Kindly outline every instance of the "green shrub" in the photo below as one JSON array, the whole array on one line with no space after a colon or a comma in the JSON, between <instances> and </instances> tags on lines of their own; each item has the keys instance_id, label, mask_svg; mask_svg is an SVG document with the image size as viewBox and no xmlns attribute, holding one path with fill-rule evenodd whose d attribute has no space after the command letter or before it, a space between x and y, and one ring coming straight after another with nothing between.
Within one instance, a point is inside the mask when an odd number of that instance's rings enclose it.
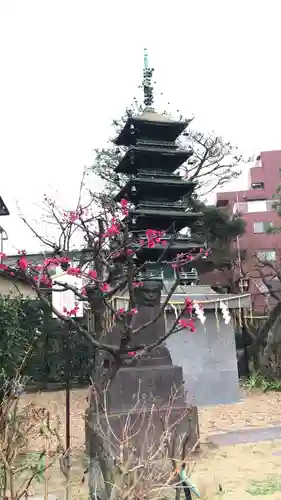
<instances>
[{"instance_id":1,"label":"green shrub","mask_svg":"<svg viewBox=\"0 0 281 500\"><path fill-rule=\"evenodd\" d=\"M268 379L258 372L253 372L251 375L246 381L244 385L245 389L250 390L256 389L260 389L264 391L264 392L273 391L281 391L281 379Z\"/></svg>"},{"instance_id":2,"label":"green shrub","mask_svg":"<svg viewBox=\"0 0 281 500\"><path fill-rule=\"evenodd\" d=\"M21 296L12 296L0 295L0 387L4 381L11 380L23 369L32 353L35 344L40 334L40 329L43 319L43 314L37 302L36 304L30 300Z\"/></svg>"},{"instance_id":3,"label":"green shrub","mask_svg":"<svg viewBox=\"0 0 281 500\"><path fill-rule=\"evenodd\" d=\"M52 317L50 310L46 307L41 308L40 301L19 296L0 296L0 388L3 382L14 378L18 372L25 376L36 386L43 388L49 383L56 383L63 387L66 361L66 333L60 321ZM93 371L94 363L94 348L74 329L69 332L71 347L71 379L79 384L88 383ZM77 319L76 322L83 322L83 319Z\"/></svg>"}]
</instances>

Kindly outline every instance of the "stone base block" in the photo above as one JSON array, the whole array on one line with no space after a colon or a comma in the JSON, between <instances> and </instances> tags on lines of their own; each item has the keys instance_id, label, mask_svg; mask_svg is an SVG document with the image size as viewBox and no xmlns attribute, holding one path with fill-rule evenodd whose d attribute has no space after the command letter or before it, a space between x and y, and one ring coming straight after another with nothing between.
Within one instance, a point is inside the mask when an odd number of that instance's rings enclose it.
<instances>
[{"instance_id":1,"label":"stone base block","mask_svg":"<svg viewBox=\"0 0 281 500\"><path fill-rule=\"evenodd\" d=\"M185 398L182 368L177 366L162 365L146 367L120 368L115 377L111 382L107 390L108 407L108 411L112 413L117 411L123 413L128 414L135 405L152 407L153 404L159 407L167 407L173 400L173 407L176 405L181 406L185 406Z\"/></svg>"},{"instance_id":2,"label":"stone base block","mask_svg":"<svg viewBox=\"0 0 281 500\"><path fill-rule=\"evenodd\" d=\"M113 448L120 449L120 443L129 437L129 444L130 448L134 448L136 453L143 455L150 447L157 448L166 428L169 430L170 435L177 435L177 453L180 453L180 448L182 444L181 438L188 432L189 437L186 451L199 446L199 433L198 414L197 407L178 406L168 407L152 408L144 410L132 410L128 412L114 413L109 413L106 417L100 413L98 420L96 413L89 409L86 414L86 449L89 456L94 456L97 443L95 434L95 430L99 428Z\"/></svg>"}]
</instances>

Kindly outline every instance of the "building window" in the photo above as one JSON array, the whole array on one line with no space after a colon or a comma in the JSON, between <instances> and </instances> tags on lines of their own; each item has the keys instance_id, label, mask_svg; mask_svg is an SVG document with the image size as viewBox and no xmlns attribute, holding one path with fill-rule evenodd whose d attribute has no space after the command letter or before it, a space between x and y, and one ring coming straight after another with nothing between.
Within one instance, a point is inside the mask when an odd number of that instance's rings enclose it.
<instances>
[{"instance_id":1,"label":"building window","mask_svg":"<svg viewBox=\"0 0 281 500\"><path fill-rule=\"evenodd\" d=\"M267 221L265 222L254 222L253 229L254 229L254 233L268 233L272 226L272 222L267 222Z\"/></svg>"},{"instance_id":2,"label":"building window","mask_svg":"<svg viewBox=\"0 0 281 500\"><path fill-rule=\"evenodd\" d=\"M262 182L256 182L251 184L251 189L256 190L260 189L264 189L264 183Z\"/></svg>"},{"instance_id":3,"label":"building window","mask_svg":"<svg viewBox=\"0 0 281 500\"><path fill-rule=\"evenodd\" d=\"M267 201L265 200L256 200L252 201L248 201L248 213L261 212L266 212L267 210Z\"/></svg>"},{"instance_id":4,"label":"building window","mask_svg":"<svg viewBox=\"0 0 281 500\"><path fill-rule=\"evenodd\" d=\"M261 251L257 252L257 257L261 260L265 261L269 261L271 262L276 260L276 254L275 250L263 250L265 251Z\"/></svg>"},{"instance_id":5,"label":"building window","mask_svg":"<svg viewBox=\"0 0 281 500\"><path fill-rule=\"evenodd\" d=\"M262 167L261 157L259 154L256 158L255 167Z\"/></svg>"},{"instance_id":6,"label":"building window","mask_svg":"<svg viewBox=\"0 0 281 500\"><path fill-rule=\"evenodd\" d=\"M229 200L218 200L217 202L217 206L220 207L227 207L229 203Z\"/></svg>"}]
</instances>

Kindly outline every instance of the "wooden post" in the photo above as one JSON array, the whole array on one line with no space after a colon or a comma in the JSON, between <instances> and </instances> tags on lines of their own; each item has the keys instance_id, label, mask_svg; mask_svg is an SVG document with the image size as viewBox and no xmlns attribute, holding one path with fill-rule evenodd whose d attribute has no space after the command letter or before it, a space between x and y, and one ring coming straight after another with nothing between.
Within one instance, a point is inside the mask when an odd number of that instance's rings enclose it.
<instances>
[{"instance_id":1,"label":"wooden post","mask_svg":"<svg viewBox=\"0 0 281 500\"><path fill-rule=\"evenodd\" d=\"M65 328L65 443L66 455L65 459L66 467L66 478L67 482L66 487L66 500L70 500L71 498L71 458L71 441L70 418L71 408L70 404L71 386L71 365L72 361L71 340L71 327L69 322L67 322Z\"/></svg>"}]
</instances>

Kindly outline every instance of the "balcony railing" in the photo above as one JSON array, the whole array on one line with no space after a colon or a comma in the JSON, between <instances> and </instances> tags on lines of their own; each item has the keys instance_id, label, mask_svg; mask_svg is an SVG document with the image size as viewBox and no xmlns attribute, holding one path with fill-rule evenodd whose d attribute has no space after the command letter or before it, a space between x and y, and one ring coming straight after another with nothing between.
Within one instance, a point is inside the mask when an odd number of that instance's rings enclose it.
<instances>
[{"instance_id":1,"label":"balcony railing","mask_svg":"<svg viewBox=\"0 0 281 500\"><path fill-rule=\"evenodd\" d=\"M194 281L198 280L198 273L196 269L192 269L191 271L187 272L180 272L179 275L181 281Z\"/></svg>"},{"instance_id":2,"label":"balcony railing","mask_svg":"<svg viewBox=\"0 0 281 500\"><path fill-rule=\"evenodd\" d=\"M162 201L159 200L154 202L150 201L141 201L136 205L136 209L143 209L141 208L150 209L154 209L156 208L160 210L162 209L166 209L180 211L185 211L185 207L183 202L179 201L174 203Z\"/></svg>"},{"instance_id":3,"label":"balcony railing","mask_svg":"<svg viewBox=\"0 0 281 500\"><path fill-rule=\"evenodd\" d=\"M273 200L250 200L246 202L239 202L234 204L233 207L233 214L239 213L238 214L254 213L271 211L273 210L273 206L272 206L274 202Z\"/></svg>"},{"instance_id":4,"label":"balcony railing","mask_svg":"<svg viewBox=\"0 0 281 500\"><path fill-rule=\"evenodd\" d=\"M202 247L206 247L206 241L203 236L201 237L197 235L193 236L190 229L186 229L186 234L176 233L171 233L173 232L166 233L161 236L161 241L164 240L168 242L172 241L175 245L179 242L183 241L189 243L194 244L194 247L197 248L196 245ZM132 230L129 235L130 239L133 241L141 239L142 240L147 241L148 239L145 231L141 231L136 230L136 231Z\"/></svg>"},{"instance_id":5,"label":"balcony railing","mask_svg":"<svg viewBox=\"0 0 281 500\"><path fill-rule=\"evenodd\" d=\"M140 272L137 275L137 279L144 280L154 280L152 279L161 280L171 280L176 279L176 276L174 272L174 278L172 275L168 277L169 276L165 276L165 271L162 269L158 269L160 270L155 270ZM199 278L198 273L196 269L193 269L187 272L183 272L179 273L180 281L183 283L190 283L197 282Z\"/></svg>"},{"instance_id":6,"label":"balcony railing","mask_svg":"<svg viewBox=\"0 0 281 500\"><path fill-rule=\"evenodd\" d=\"M157 177L166 177L178 179L179 176L180 178L180 174L179 173L169 172L164 170L147 170L139 169L137 172L137 176Z\"/></svg>"},{"instance_id":7,"label":"balcony railing","mask_svg":"<svg viewBox=\"0 0 281 500\"><path fill-rule=\"evenodd\" d=\"M175 142L167 141L162 141L143 139L137 139L137 146L146 146L157 148L162 148L177 149L177 146Z\"/></svg>"}]
</instances>

